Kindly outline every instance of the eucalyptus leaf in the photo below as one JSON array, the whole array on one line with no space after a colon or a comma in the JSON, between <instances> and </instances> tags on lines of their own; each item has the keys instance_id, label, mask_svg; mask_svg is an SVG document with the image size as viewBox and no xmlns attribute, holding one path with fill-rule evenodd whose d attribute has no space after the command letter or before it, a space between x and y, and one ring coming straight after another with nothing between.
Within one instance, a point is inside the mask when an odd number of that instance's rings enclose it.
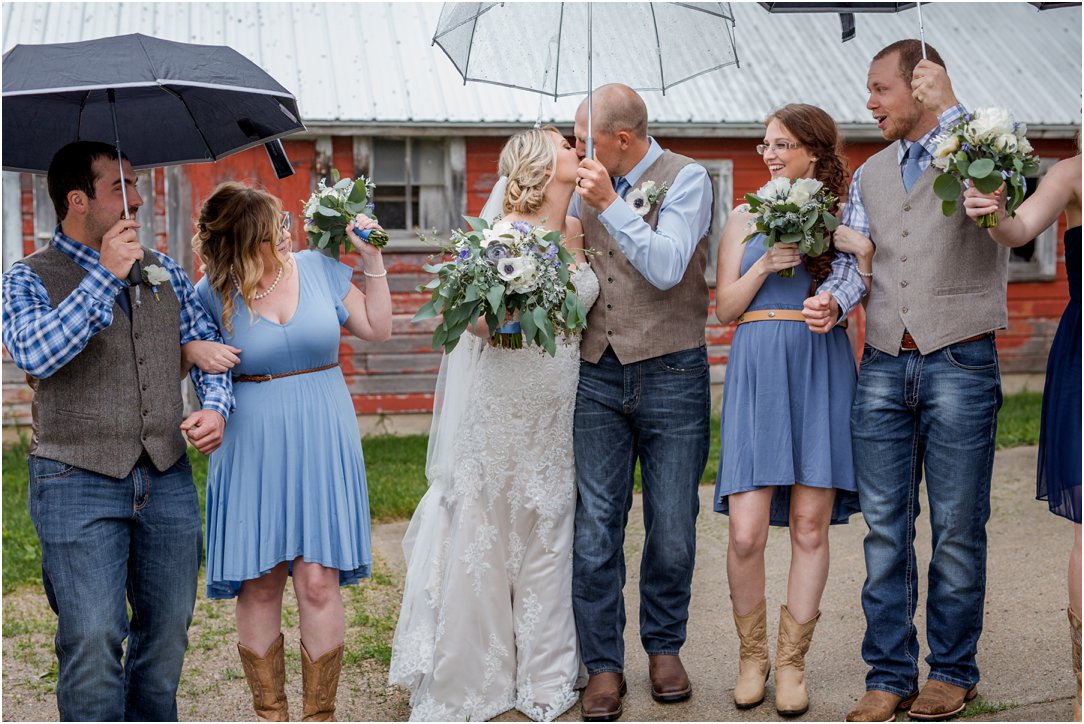
<instances>
[{"instance_id":1,"label":"eucalyptus leaf","mask_svg":"<svg viewBox=\"0 0 1084 724\"><path fill-rule=\"evenodd\" d=\"M533 314L522 314L520 318L520 322L524 337L525 344L529 344L534 341L538 333L538 328L535 322Z\"/></svg>"},{"instance_id":2,"label":"eucalyptus leaf","mask_svg":"<svg viewBox=\"0 0 1084 724\"><path fill-rule=\"evenodd\" d=\"M970 178L975 180L987 177L994 172L995 166L994 161L988 158L980 158L971 162L966 172Z\"/></svg>"},{"instance_id":3,"label":"eucalyptus leaf","mask_svg":"<svg viewBox=\"0 0 1084 724\"><path fill-rule=\"evenodd\" d=\"M316 213L326 217L338 218L342 215L340 211L324 203L327 199L321 199L321 204L314 209Z\"/></svg>"},{"instance_id":4,"label":"eucalyptus leaf","mask_svg":"<svg viewBox=\"0 0 1084 724\"><path fill-rule=\"evenodd\" d=\"M983 193L992 193L998 189L1002 184L1003 180L999 173L993 173L981 178L973 179L972 181L976 188Z\"/></svg>"},{"instance_id":5,"label":"eucalyptus leaf","mask_svg":"<svg viewBox=\"0 0 1084 724\"><path fill-rule=\"evenodd\" d=\"M416 322L423 321L427 319L435 318L439 314L432 300L421 306L412 318L411 322Z\"/></svg>"},{"instance_id":6,"label":"eucalyptus leaf","mask_svg":"<svg viewBox=\"0 0 1084 724\"><path fill-rule=\"evenodd\" d=\"M962 187L958 179L949 174L940 174L935 179L933 185L933 190L936 196L944 201L953 201L958 198L962 190Z\"/></svg>"},{"instance_id":7,"label":"eucalyptus leaf","mask_svg":"<svg viewBox=\"0 0 1084 724\"><path fill-rule=\"evenodd\" d=\"M942 200L942 212L944 216L949 217L955 215L957 207L957 202L954 198L950 200Z\"/></svg>"},{"instance_id":8,"label":"eucalyptus leaf","mask_svg":"<svg viewBox=\"0 0 1084 724\"><path fill-rule=\"evenodd\" d=\"M490 288L485 295L490 308L495 312L502 306L502 302L506 288L504 285L498 284Z\"/></svg>"}]
</instances>

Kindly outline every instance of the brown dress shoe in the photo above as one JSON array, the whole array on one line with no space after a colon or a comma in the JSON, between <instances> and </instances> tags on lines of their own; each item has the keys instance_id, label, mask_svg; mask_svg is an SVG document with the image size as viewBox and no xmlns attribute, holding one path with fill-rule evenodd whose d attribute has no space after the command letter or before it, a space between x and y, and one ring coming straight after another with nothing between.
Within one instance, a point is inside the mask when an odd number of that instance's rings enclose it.
<instances>
[{"instance_id":1,"label":"brown dress shoe","mask_svg":"<svg viewBox=\"0 0 1084 724\"><path fill-rule=\"evenodd\" d=\"M895 720L897 711L906 709L915 701L917 694L913 694L908 697L901 697L892 693L879 690L868 690L846 717L846 722L891 722Z\"/></svg>"},{"instance_id":2,"label":"brown dress shoe","mask_svg":"<svg viewBox=\"0 0 1084 724\"><path fill-rule=\"evenodd\" d=\"M651 682L651 693L653 698L660 703L673 703L688 699L691 694L691 684L679 657L675 655L655 655L649 657L649 674Z\"/></svg>"},{"instance_id":3,"label":"brown dress shoe","mask_svg":"<svg viewBox=\"0 0 1084 724\"><path fill-rule=\"evenodd\" d=\"M963 711L967 703L977 696L977 686L966 688L956 686L937 680L929 679L910 708L908 714L911 718L925 720L939 720L949 718Z\"/></svg>"},{"instance_id":4,"label":"brown dress shoe","mask_svg":"<svg viewBox=\"0 0 1084 724\"><path fill-rule=\"evenodd\" d=\"M623 674L615 672L603 672L590 676L581 696L581 713L584 721L616 721L622 713L622 698L626 693L627 689Z\"/></svg>"}]
</instances>

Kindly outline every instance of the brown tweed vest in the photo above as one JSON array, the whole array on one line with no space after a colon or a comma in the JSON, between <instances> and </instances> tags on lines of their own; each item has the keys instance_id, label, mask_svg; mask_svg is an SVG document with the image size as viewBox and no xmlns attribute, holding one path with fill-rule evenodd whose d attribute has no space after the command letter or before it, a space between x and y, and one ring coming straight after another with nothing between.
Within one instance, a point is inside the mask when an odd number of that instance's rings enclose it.
<instances>
[{"instance_id":1,"label":"brown tweed vest","mask_svg":"<svg viewBox=\"0 0 1084 724\"><path fill-rule=\"evenodd\" d=\"M140 307L134 307L131 321L115 303L112 324L91 337L84 350L46 379L27 378L34 391L32 409L34 437L31 450L34 454L120 479L130 472L145 449L157 469L166 470L185 452L186 444L179 430L182 412L180 380L179 301L170 282L159 285L159 302L145 289ZM73 292L87 272L64 253L48 246L21 260L39 276L54 308ZM151 250L145 249L146 259L154 259Z\"/></svg>"},{"instance_id":2,"label":"brown tweed vest","mask_svg":"<svg viewBox=\"0 0 1084 724\"><path fill-rule=\"evenodd\" d=\"M664 292L653 285L630 263L598 217L598 212L585 204L581 206L586 247L599 253L590 260L600 283L600 295L589 314L581 345L581 357L588 362L597 363L609 345L622 364L629 364L675 352L699 347L705 345L705 325L709 300L705 272L708 253L708 237L700 239L680 283ZM662 155L646 170L634 188L650 180L658 186L672 183L683 167L696 161L664 150ZM666 200L664 195L643 218L652 229L656 228L659 211Z\"/></svg>"},{"instance_id":3,"label":"brown tweed vest","mask_svg":"<svg viewBox=\"0 0 1084 724\"><path fill-rule=\"evenodd\" d=\"M870 158L861 172L861 197L869 217L871 238L875 243L874 275L867 308L866 341L875 348L896 357L899 353L901 337L905 329L912 335L921 353L926 354L966 338L1007 326L1006 291L1009 249L998 244L963 212L962 203L954 216L945 218L941 211L941 203L933 191L933 182L940 172L932 164L915 183L909 193L904 190L896 144L890 145Z\"/></svg>"}]
</instances>

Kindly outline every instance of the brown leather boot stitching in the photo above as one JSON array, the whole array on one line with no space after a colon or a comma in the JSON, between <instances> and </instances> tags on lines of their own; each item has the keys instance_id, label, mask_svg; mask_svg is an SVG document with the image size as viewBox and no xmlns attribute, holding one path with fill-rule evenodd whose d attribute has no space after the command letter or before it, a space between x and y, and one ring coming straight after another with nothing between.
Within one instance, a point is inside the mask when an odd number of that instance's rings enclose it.
<instances>
[{"instance_id":1,"label":"brown leather boot stitching","mask_svg":"<svg viewBox=\"0 0 1084 724\"><path fill-rule=\"evenodd\" d=\"M732 612L740 643L739 658L739 675L733 693L734 702L738 709L747 709L757 706L763 702L765 694L765 685L771 669L767 632L766 605L763 599L753 611L745 615L739 615L735 608Z\"/></svg>"},{"instance_id":2,"label":"brown leather boot stitching","mask_svg":"<svg viewBox=\"0 0 1084 724\"><path fill-rule=\"evenodd\" d=\"M325 653L317 661L312 661L303 643L301 649L303 688L303 722L315 721L322 722L335 721L337 687L340 675L344 645L341 644Z\"/></svg>"},{"instance_id":3,"label":"brown leather boot stitching","mask_svg":"<svg viewBox=\"0 0 1084 724\"><path fill-rule=\"evenodd\" d=\"M278 637L263 656L259 657L255 652L239 643L237 647L246 679L252 693L254 710L259 721L284 722L289 720L288 705L285 690L284 636L280 633Z\"/></svg>"}]
</instances>

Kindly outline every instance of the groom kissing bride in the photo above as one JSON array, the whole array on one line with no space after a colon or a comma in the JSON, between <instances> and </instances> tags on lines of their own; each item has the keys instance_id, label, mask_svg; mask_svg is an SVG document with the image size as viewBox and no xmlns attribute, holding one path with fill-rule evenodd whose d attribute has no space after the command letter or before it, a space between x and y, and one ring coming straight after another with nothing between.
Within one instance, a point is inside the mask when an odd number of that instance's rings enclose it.
<instances>
[{"instance_id":1,"label":"groom kissing bride","mask_svg":"<svg viewBox=\"0 0 1084 724\"><path fill-rule=\"evenodd\" d=\"M554 719L575 704L583 667L590 674L581 701L585 721L610 721L620 717L624 692L624 530L633 498L633 476L640 461L646 538L641 569L641 639L650 661L651 695L661 703L688 699L692 687L678 656L684 642L694 560L698 489L709 448L710 389L704 333L708 301L705 270L713 191L706 170L687 158L665 151L648 135L645 102L626 85L606 85L594 91L596 159L582 159L587 108L576 113L576 149L552 127L522 131L508 140L498 162L506 185L497 189L505 224L558 231L575 260L569 277L588 311L586 332L561 338L553 358L532 348L510 349L485 344L489 333L481 319L441 363L426 472L430 486L415 512L403 542L407 571L389 678L411 692L412 721L487 720L513 708L540 722ZM589 265L582 247L594 250Z\"/></svg>"},{"instance_id":2,"label":"groom kissing bride","mask_svg":"<svg viewBox=\"0 0 1084 724\"><path fill-rule=\"evenodd\" d=\"M695 524L699 507L698 488L709 450L710 384L704 333L708 302L705 268L713 200L712 184L705 169L688 158L664 150L647 133L647 108L637 92L613 83L594 92L593 136L596 158L580 160L578 188L570 213L582 220L585 246L599 254L591 260L601 288L583 335L573 434L578 495L573 548L573 605L582 658L590 677L580 703L586 721L611 721L620 717L624 692L624 531L633 498L634 470L638 461L641 467L645 538L640 573L640 638L648 657L652 697L659 702L679 702L691 696L691 684L678 655L685 639L695 554ZM586 130L586 102L577 111L575 128L577 150L582 156Z\"/></svg>"}]
</instances>

